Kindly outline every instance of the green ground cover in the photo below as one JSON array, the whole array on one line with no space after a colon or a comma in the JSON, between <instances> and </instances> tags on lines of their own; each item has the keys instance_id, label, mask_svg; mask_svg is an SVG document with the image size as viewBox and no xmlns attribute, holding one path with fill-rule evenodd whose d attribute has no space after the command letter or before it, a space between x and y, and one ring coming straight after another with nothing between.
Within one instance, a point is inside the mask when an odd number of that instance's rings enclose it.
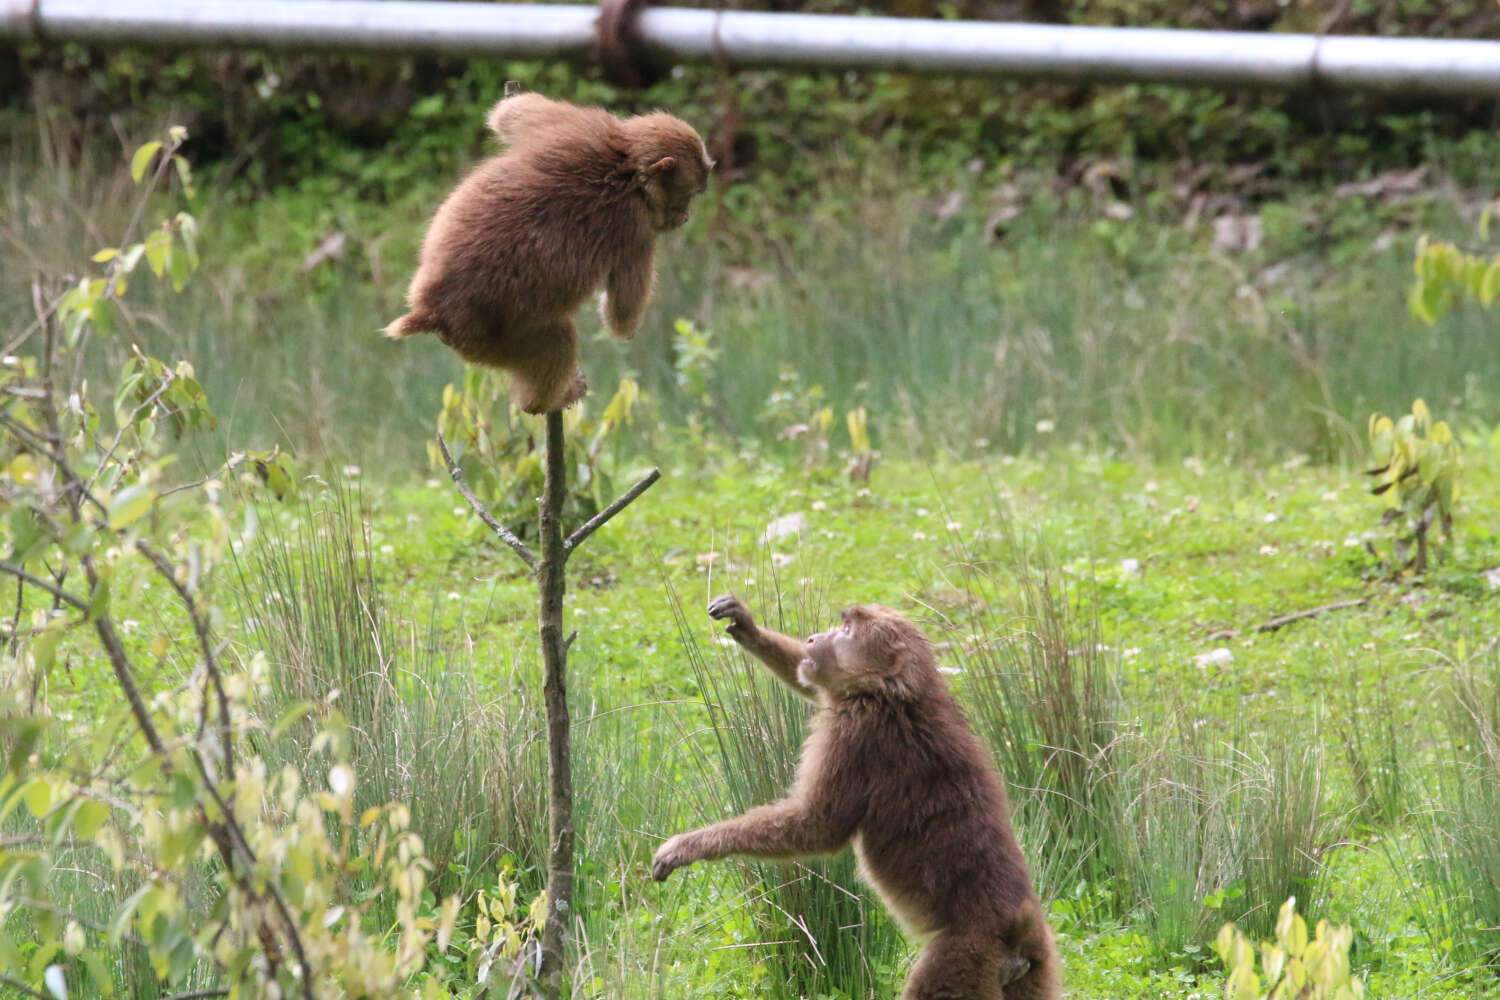
<instances>
[{"instance_id":1,"label":"green ground cover","mask_svg":"<svg viewBox=\"0 0 1500 1000\"><path fill-rule=\"evenodd\" d=\"M1062 446L1041 456L879 463L868 486L757 462L706 471L683 464L598 537L578 562L565 613L580 636L570 655L580 758L581 986L587 996L712 996L776 991L772 982L830 947L793 942L790 959L762 943L778 924L738 866L703 866L661 887L649 882L645 866L658 838L681 826L725 814L733 781L713 748L713 725L748 724L746 708L765 705L794 730L802 707L776 699L722 643L702 611L710 595L732 589L769 610L779 594L787 629L812 629L844 603L877 600L911 613L950 651L944 662L982 669L966 651L1033 628L1032 615L1011 574L1051 565L1085 639L1089 614L1098 614L1098 658L1118 687L1116 729L1157 749L1129 766L1159 767L1161 753L1236 768L1236 781L1261 781L1284 745L1299 753L1293 785L1270 782L1244 808L1280 808L1311 786L1316 817L1314 876L1293 887L1303 911L1356 927L1355 961L1374 996L1495 995L1492 973L1469 971L1427 909L1446 889L1421 873L1425 831L1441 809L1442 762L1452 745L1443 710L1455 671L1495 671L1498 606L1482 573L1500 563L1500 548L1481 514L1497 503L1493 478L1473 477L1454 544L1426 587L1381 582L1360 540L1377 528L1378 506L1350 470L1300 466L1130 461ZM509 739L511 758L477 765L520 802L489 806L492 842L452 853L456 881L472 890L492 885L495 851L508 855L524 891L534 891L537 825L540 771L533 590L511 553L488 538L446 479L391 489L360 485L358 520L334 496L309 487L303 508L262 507L261 540L244 545L249 586L231 635L247 649L267 649L315 695L347 684L348 649L372 642L357 626L344 633L345 655L287 643L271 628L245 624L288 602L311 609L306 642L318 649L321 598L307 567L337 563L346 540L359 598L382 607L393 676L411 670L454 696L475 699L454 717L482 753ZM1128 874L1062 872L1045 861L1049 830L1025 828L1063 945L1073 997L1208 996L1218 988L1202 937L1162 948L1160 898L1119 906ZM837 968L803 976L826 994L897 981L905 950L867 899L869 974ZM1247 873L1204 869L1178 920L1215 929L1225 915L1202 904L1216 892L1244 890ZM402 788L448 842L478 813L454 815L422 774ZM52 695L101 690L100 665L78 658ZM1361 597L1368 602L1261 634L1254 627L1277 616ZM288 554L291 573L269 588L252 553L272 548ZM800 511L808 520L801 534L761 543L768 520ZM135 641L151 641L154 584L142 584ZM1018 534L1031 557L1023 564L1004 545L984 561L977 553ZM1150 849L1165 852L1190 830L1156 831ZM1018 812L1026 816L1030 789L1013 786ZM1479 448L1470 456L1476 472L1492 459ZM966 669L952 681L972 698Z\"/></svg>"},{"instance_id":2,"label":"green ground cover","mask_svg":"<svg viewBox=\"0 0 1500 1000\"><path fill-rule=\"evenodd\" d=\"M1372 997L1497 997L1495 926L1500 926L1500 782L1482 766L1500 728L1496 406L1492 315L1471 304L1427 329L1404 312L1416 231L1467 239L1481 194L1444 180L1397 200L1290 185L1253 208L1264 238L1256 247L1217 246L1208 225L1184 226L1180 203L1142 195L1127 219L1106 196L992 163L934 180L829 155L824 185L778 210L772 189L730 188L669 247L652 327L627 349L589 335L592 416L627 374L645 389L634 422L609 434L593 473L621 482L658 463L663 482L594 538L573 563L568 600L580 826L577 997L891 996L911 953L842 863L804 868L706 865L658 887L645 865L662 835L777 794L789 775L804 714L719 639L701 608L729 589L790 631L812 631L848 602L887 602L921 621L1011 781L1016 818L1060 938L1073 997L1218 996L1222 980L1208 943L1225 918L1264 938L1280 901L1355 927L1354 961ZM217 467L228 448L279 444L296 454L300 492L286 503L223 493L227 519L174 514L148 526L176 542L233 538L232 555L208 581L228 657L243 665L266 653L265 729L299 701L348 717L350 754L365 801L405 800L436 868L427 904L461 893L456 944L433 960L476 972L490 942L477 910L482 889L516 925L541 887L544 767L532 585L512 555L488 536L426 454L445 387L462 373L435 343L387 346L374 333L395 312L425 211L450 180L430 176L384 204L305 185L253 201L231 187L207 187L197 200L205 264L180 297L139 283L96 361L98 385L113 386L126 344L194 362L221 420L185 443L181 470ZM54 149L5 172L0 318L7 330L29 323L31 273L69 273L124 225L130 187L114 169ZM1403 412L1419 394L1460 432L1465 473L1453 540L1422 581L1387 574L1388 534L1361 471L1368 411ZM113 611L152 691L186 690L197 653L164 581L122 562ZM64 746L111 709L108 666L75 631L41 689ZM59 898L104 926L129 890L81 850ZM863 406L880 457L867 483L848 479L846 413ZM321 767L295 727L257 744L270 762ZM531 517L530 487L506 466L493 492L513 524ZM162 994L127 947L114 974L135 996ZM997 244L989 226L1001 188L1014 184L1017 211ZM306 268L303 253L342 233L345 256ZM1265 633L1272 618L1362 600ZM763 538L775 518L805 517L797 533ZM33 928L19 915L4 930L25 949ZM526 429L506 437L525 460Z\"/></svg>"}]
</instances>

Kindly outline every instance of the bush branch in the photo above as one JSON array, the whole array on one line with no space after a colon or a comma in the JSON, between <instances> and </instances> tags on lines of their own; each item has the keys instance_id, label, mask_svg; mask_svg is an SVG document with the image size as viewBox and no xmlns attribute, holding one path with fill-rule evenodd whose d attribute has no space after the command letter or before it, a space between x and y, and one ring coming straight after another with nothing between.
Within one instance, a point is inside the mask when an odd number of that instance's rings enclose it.
<instances>
[{"instance_id":1,"label":"bush branch","mask_svg":"<svg viewBox=\"0 0 1500 1000\"><path fill-rule=\"evenodd\" d=\"M86 612L90 604L82 598L61 588L50 581L36 576L10 562L0 561L0 571L11 575L24 582L37 587L75 608Z\"/></svg>"},{"instance_id":2,"label":"bush branch","mask_svg":"<svg viewBox=\"0 0 1500 1000\"><path fill-rule=\"evenodd\" d=\"M660 477L659 468L654 468L626 492L568 536L563 545L565 554L569 554L586 540L591 534L621 511L654 484Z\"/></svg>"},{"instance_id":3,"label":"bush branch","mask_svg":"<svg viewBox=\"0 0 1500 1000\"><path fill-rule=\"evenodd\" d=\"M199 643L204 663L204 668L215 691L221 722L221 746L226 776L232 782L235 778L231 736L231 716L229 700L224 686L206 616L202 613L190 590L177 579L175 569L167 559L155 550L143 539L138 539L135 546L177 594L188 615Z\"/></svg>"},{"instance_id":4,"label":"bush branch","mask_svg":"<svg viewBox=\"0 0 1500 1000\"><path fill-rule=\"evenodd\" d=\"M447 469L458 490L481 520L520 557L530 570L534 572L538 566L538 559L517 536L497 520L479 500L467 484L464 474L452 457L440 432L436 438Z\"/></svg>"}]
</instances>

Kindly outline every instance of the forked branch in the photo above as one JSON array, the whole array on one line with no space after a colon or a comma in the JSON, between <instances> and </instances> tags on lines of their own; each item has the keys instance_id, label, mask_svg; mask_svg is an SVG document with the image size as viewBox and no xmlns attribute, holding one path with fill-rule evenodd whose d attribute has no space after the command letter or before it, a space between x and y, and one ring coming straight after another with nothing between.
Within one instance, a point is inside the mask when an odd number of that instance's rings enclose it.
<instances>
[{"instance_id":1,"label":"forked branch","mask_svg":"<svg viewBox=\"0 0 1500 1000\"><path fill-rule=\"evenodd\" d=\"M439 448L449 473L459 491L482 521L503 541L513 549L531 571L535 572L538 566L538 559L518 537L496 519L477 497L469 486L461 469L451 456L443 437L440 432L437 437Z\"/></svg>"},{"instance_id":2,"label":"forked branch","mask_svg":"<svg viewBox=\"0 0 1500 1000\"><path fill-rule=\"evenodd\" d=\"M621 496L570 534L564 543L564 553L569 555L596 530L612 518L642 494L660 478L659 468L653 468L639 481Z\"/></svg>"}]
</instances>

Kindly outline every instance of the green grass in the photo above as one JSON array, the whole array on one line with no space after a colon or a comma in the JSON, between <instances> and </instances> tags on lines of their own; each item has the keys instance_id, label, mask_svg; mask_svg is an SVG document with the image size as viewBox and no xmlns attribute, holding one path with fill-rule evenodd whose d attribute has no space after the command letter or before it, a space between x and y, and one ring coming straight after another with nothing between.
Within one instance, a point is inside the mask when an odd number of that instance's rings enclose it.
<instances>
[{"instance_id":1,"label":"green grass","mask_svg":"<svg viewBox=\"0 0 1500 1000\"><path fill-rule=\"evenodd\" d=\"M580 635L571 652L580 826L577 976L584 996L701 997L753 994L891 996L910 952L845 871L703 864L657 887L645 867L661 837L774 795L788 774L805 710L722 645L702 609L711 594L733 588L793 632L814 628L841 604L875 599L907 610L941 641L980 610L998 625L978 636L1071 636L1037 646L1034 682L1058 679L1053 654L1088 636L1108 695L1089 711L1109 724L1111 794L1095 805L1120 817L1087 833L1124 861L1115 872L1053 864L1053 824L1081 821L1067 806L1035 810L1035 779L1011 779L1024 839L1051 907L1074 997L1190 997L1217 988L1205 941L1223 918L1276 905L1275 896L1295 889L1306 912L1355 925L1358 963L1376 996L1500 996L1494 973L1475 970L1485 952L1454 936L1488 920L1480 867L1495 855L1470 768L1476 730L1440 708L1489 676L1500 610L1478 574L1500 560L1486 521L1498 498L1487 455L1475 454L1455 545L1425 588L1370 580L1371 558L1345 542L1375 525L1379 512L1349 471L1314 467L1128 462L1063 448L1046 457L879 463L867 488L825 470L671 461L663 482L593 538L576 559L565 614ZM410 798L439 854L480 810L509 802L498 782L464 806L463 783L536 739L534 595L512 554L489 539L447 483L359 490L362 514L309 479L305 504L261 506L261 539L244 552L248 594L280 593L276 618L247 606L224 623L239 648L266 650L299 697L335 687L356 731L379 739L355 756L371 784ZM1376 749L1393 726L1397 761L1405 780L1401 806L1358 814L1360 778L1333 732L1339 719ZM1021 729L1028 746L1009 749L967 672L956 684L1003 763L1067 740L1066 730ZM1262 635L1252 627L1274 616L1357 595L1370 602ZM806 534L764 547L757 540L770 517L796 510L809 517ZM96 688L102 664L75 657L50 694ZM853 924L830 963L824 919ZM392 693L376 712L360 708L360 682ZM458 879L471 890L495 878L484 858ZM514 851L524 892L540 884L534 860ZM1222 645L1234 660L1200 667L1192 658ZM1051 597L1028 589L1025 572L1049 572ZM520 769L510 794L537 789L535 768ZM122 590L149 610L150 590ZM1053 633L1028 625L1051 614ZM944 665L966 665L950 645ZM1218 910L1203 900L1224 889Z\"/></svg>"},{"instance_id":2,"label":"green grass","mask_svg":"<svg viewBox=\"0 0 1500 1000\"><path fill-rule=\"evenodd\" d=\"M720 643L702 608L711 594L733 588L793 632L815 628L838 605L876 599L907 610L939 640L978 609L1026 635L1040 614L1068 614L1073 635L1093 638L1110 697L1092 711L1112 727L1111 795L1096 806L1120 817L1091 835L1124 861L1113 873L1052 864L1053 823L1080 820L1067 806L1036 812L1034 779L1011 779L1024 836L1059 931L1073 997L1188 997L1216 989L1205 941L1223 919L1274 909L1277 897L1295 890L1306 912L1356 926L1356 960L1377 996L1500 996L1494 973L1474 971L1484 954L1453 935L1489 918L1480 867L1495 855L1468 757L1476 732L1440 708L1492 671L1492 652L1479 653L1500 624L1498 602L1470 583L1500 555L1483 522L1498 500L1494 479L1475 457L1457 543L1425 588L1369 580L1370 558L1346 542L1374 525L1379 513L1350 472L1312 467L1130 463L1063 448L1047 458L879 464L867 490L826 472L682 464L579 554L567 603L568 626L581 632L570 658L577 734L580 827L579 978L586 996L892 995L910 951L840 866L813 869L700 865L657 887L645 867L660 837L773 796L789 774L805 709ZM381 595L390 629L432 632L446 650L447 683L505 716L535 698L521 665L536 660L533 593L511 554L487 538L444 480L417 487L363 490L364 526L346 520L331 534L358 578ZM1333 720L1353 726L1371 748L1394 726L1398 757L1404 805L1357 811L1366 796ZM439 788L457 765L450 755L407 788L438 827L459 821ZM1273 616L1357 596L1370 602L1261 635L1252 628ZM808 514L809 532L770 547L757 542L766 520L792 510ZM331 543L283 530L279 559L316 561ZM995 741L998 730L967 671L955 678L979 726ZM449 716L474 739L492 740L490 717L475 711ZM1051 598L1025 589L1026 567L1053 573ZM262 521L315 524L294 510L266 507ZM1200 667L1192 658L1222 645L1234 660ZM851 924L828 959L829 922ZM1018 531L1033 541L1022 559L1004 540ZM1056 730L1022 748L1046 756ZM1057 676L1041 655L1035 681ZM1126 557L1141 562L1140 576L1120 568ZM512 746L527 737L512 729L499 742ZM969 666L950 645L944 663ZM247 647L276 645L246 632ZM311 612L332 598L303 598Z\"/></svg>"}]
</instances>

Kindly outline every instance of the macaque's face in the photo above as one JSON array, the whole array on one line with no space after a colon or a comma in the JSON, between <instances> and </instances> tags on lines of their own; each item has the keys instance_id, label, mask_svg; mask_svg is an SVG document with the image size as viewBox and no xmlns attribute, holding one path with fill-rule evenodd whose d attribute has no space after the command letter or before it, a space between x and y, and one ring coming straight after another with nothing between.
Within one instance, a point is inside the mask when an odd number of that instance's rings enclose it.
<instances>
[{"instance_id":1,"label":"macaque's face","mask_svg":"<svg viewBox=\"0 0 1500 1000\"><path fill-rule=\"evenodd\" d=\"M867 649L865 629L859 608L842 612L840 625L830 630L813 635L807 640L805 656L798 666L798 679L800 683L836 694L849 689L869 667L871 650Z\"/></svg>"},{"instance_id":2,"label":"macaque's face","mask_svg":"<svg viewBox=\"0 0 1500 1000\"><path fill-rule=\"evenodd\" d=\"M712 164L701 148L690 155L668 157L653 165L651 178L647 183L647 200L651 208L653 228L659 232L666 232L681 227L688 220L692 199L706 190Z\"/></svg>"}]
</instances>

